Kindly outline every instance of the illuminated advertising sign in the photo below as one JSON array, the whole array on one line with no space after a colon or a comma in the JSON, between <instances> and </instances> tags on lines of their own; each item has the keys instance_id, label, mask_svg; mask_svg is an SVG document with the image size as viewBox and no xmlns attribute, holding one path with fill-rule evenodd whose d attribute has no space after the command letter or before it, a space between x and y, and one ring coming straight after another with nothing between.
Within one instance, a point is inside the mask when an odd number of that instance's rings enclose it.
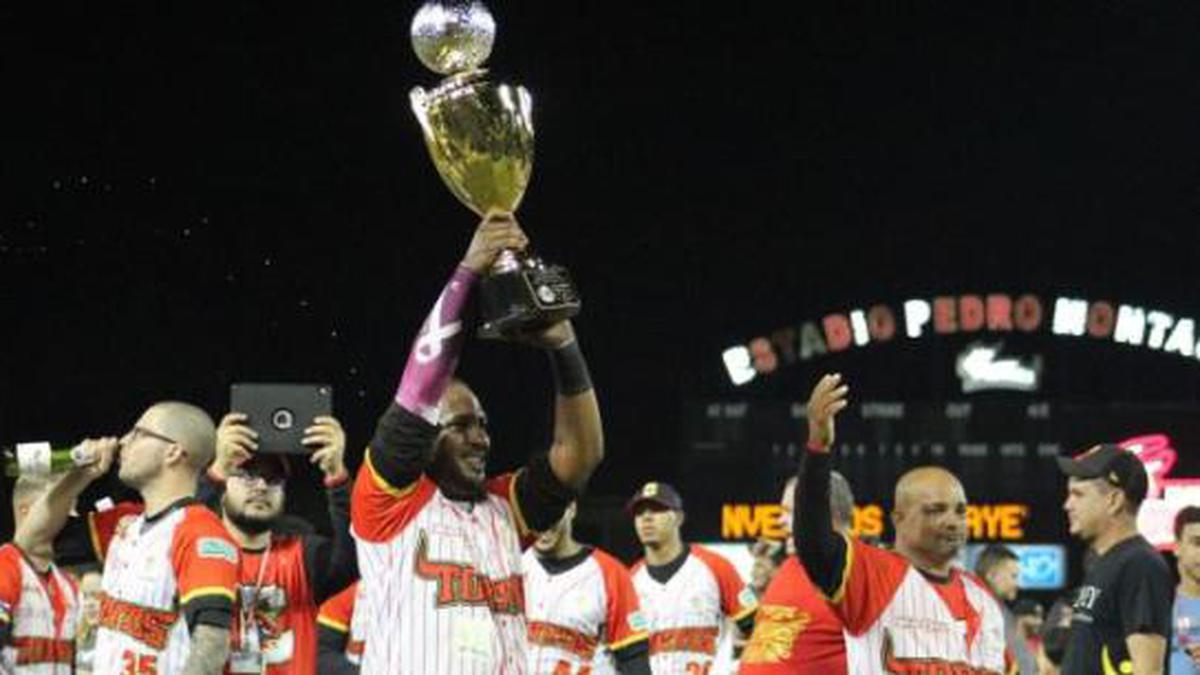
<instances>
[{"instance_id":1,"label":"illuminated advertising sign","mask_svg":"<svg viewBox=\"0 0 1200 675\"><path fill-rule=\"evenodd\" d=\"M1159 310L1101 300L1059 297L1049 302L1034 294L1013 295L994 293L985 295L970 294L906 300L897 307L882 303L828 314L818 320L808 320L728 348L722 354L723 365L732 383L739 386L791 364L829 354L902 339L917 340L931 335L1031 333L1044 332L1063 337L1083 337L1172 354L1200 362L1200 351L1195 320ZM1017 371L1021 378L1030 374Z\"/></svg>"},{"instance_id":2,"label":"illuminated advertising sign","mask_svg":"<svg viewBox=\"0 0 1200 675\"><path fill-rule=\"evenodd\" d=\"M1018 557L1020 570L1018 583L1021 590L1058 590L1066 587L1067 575L1067 556L1065 547L1057 544L1006 544ZM987 544L969 544L966 548L962 564L963 569L974 569L975 563L981 551L985 548Z\"/></svg>"},{"instance_id":3,"label":"illuminated advertising sign","mask_svg":"<svg viewBox=\"0 0 1200 675\"><path fill-rule=\"evenodd\" d=\"M1172 446L1171 438L1164 434L1151 434L1125 440L1119 444L1137 454L1148 472L1148 492L1139 512L1137 521L1139 532L1161 550L1174 550L1174 519L1180 509L1188 505L1200 505L1200 479L1168 477L1178 460L1178 453Z\"/></svg>"},{"instance_id":4,"label":"illuminated advertising sign","mask_svg":"<svg viewBox=\"0 0 1200 675\"><path fill-rule=\"evenodd\" d=\"M1000 541L1018 541L1025 538L1025 522L1031 511L1029 505L1016 503L1000 503L996 504L970 504L967 508L968 537L973 540ZM782 539L787 535L782 518L782 507L778 504L727 504L722 505L720 531L723 539L753 539L757 538ZM877 503L855 506L852 531L855 536L873 538L883 537L885 530L885 515L883 507Z\"/></svg>"}]
</instances>

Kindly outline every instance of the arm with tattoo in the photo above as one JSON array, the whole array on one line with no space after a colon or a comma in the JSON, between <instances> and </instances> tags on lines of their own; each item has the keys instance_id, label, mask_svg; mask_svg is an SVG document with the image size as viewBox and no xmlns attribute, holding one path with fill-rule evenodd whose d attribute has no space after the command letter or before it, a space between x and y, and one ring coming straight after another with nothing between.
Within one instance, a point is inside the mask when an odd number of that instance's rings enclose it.
<instances>
[{"instance_id":1,"label":"arm with tattoo","mask_svg":"<svg viewBox=\"0 0 1200 675\"><path fill-rule=\"evenodd\" d=\"M230 632L228 628L220 628L205 624L201 624L196 626L191 635L191 650L181 675L220 675L223 671L229 655L229 642Z\"/></svg>"}]
</instances>

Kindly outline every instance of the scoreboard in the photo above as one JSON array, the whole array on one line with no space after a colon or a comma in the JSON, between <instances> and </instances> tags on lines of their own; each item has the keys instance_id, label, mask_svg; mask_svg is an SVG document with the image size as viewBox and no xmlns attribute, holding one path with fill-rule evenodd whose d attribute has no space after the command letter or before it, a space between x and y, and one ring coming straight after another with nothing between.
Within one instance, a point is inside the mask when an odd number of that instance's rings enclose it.
<instances>
[{"instance_id":1,"label":"scoreboard","mask_svg":"<svg viewBox=\"0 0 1200 675\"><path fill-rule=\"evenodd\" d=\"M960 477L968 496L969 559L983 543L1004 542L1022 554L1022 571L1028 588L1058 588L1066 582L1069 550L1077 565L1078 547L1072 549L1063 507L1066 480L1057 469L1055 457L1074 454L1100 442L1119 442L1139 453L1151 477L1151 494L1140 513L1139 528L1163 549L1170 544L1173 514L1183 504L1200 502L1200 404L1049 402L998 394L956 401L858 401L839 415L833 465L848 478L856 496L855 530L861 536L891 541L889 517L894 484L902 472L927 463L944 466ZM803 401L714 399L689 401L684 408L684 454L678 486L685 500L689 536L711 541L735 541L777 535L778 493L803 453L807 427Z\"/></svg>"}]
</instances>

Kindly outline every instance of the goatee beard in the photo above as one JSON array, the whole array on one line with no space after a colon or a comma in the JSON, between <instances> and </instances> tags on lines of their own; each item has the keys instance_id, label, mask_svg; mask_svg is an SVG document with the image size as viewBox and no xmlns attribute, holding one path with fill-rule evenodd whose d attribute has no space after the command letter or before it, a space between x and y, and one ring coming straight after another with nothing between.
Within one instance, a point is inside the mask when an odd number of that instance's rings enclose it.
<instances>
[{"instance_id":1,"label":"goatee beard","mask_svg":"<svg viewBox=\"0 0 1200 675\"><path fill-rule=\"evenodd\" d=\"M266 518L257 518L249 516L244 513L230 511L226 513L231 522L241 530L250 535L257 535L272 529L278 520L278 516Z\"/></svg>"}]
</instances>

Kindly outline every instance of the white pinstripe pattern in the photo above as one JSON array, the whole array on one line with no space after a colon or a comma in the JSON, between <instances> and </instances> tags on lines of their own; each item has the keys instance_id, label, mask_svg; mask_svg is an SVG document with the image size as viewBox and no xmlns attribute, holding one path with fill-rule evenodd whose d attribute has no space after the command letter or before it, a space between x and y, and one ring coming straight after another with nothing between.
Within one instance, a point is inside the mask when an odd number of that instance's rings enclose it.
<instances>
[{"instance_id":1,"label":"white pinstripe pattern","mask_svg":"<svg viewBox=\"0 0 1200 675\"><path fill-rule=\"evenodd\" d=\"M968 577L962 578L968 601L981 616L981 627L978 635L968 648L966 623L952 616L945 602L925 578L915 568L909 567L892 600L875 623L858 636L846 634L848 672L865 675L884 675L889 672L884 663L885 654L890 647L890 654L899 659L936 660L969 665L980 672L991 671L1002 674L1005 665L1003 619L995 599Z\"/></svg>"},{"instance_id":2,"label":"white pinstripe pattern","mask_svg":"<svg viewBox=\"0 0 1200 675\"><path fill-rule=\"evenodd\" d=\"M420 539L426 539L428 562L471 565L477 573L493 581L521 577L521 552L513 513L505 500L492 495L469 510L450 500L438 490L420 512L391 540L377 543L358 537L357 544L364 596L360 597L367 616L362 673L402 673L406 675L520 675L526 669L526 624L523 614L494 613L487 605L461 603L438 606L439 583L419 576L416 567Z\"/></svg>"},{"instance_id":3,"label":"white pinstripe pattern","mask_svg":"<svg viewBox=\"0 0 1200 675\"><path fill-rule=\"evenodd\" d=\"M66 611L61 631L55 630L53 605L35 570L23 558L19 561L21 577L21 596L12 618L12 638L28 637L67 640L74 640L80 610L78 592L56 567L52 566L48 583L56 585L66 602ZM73 664L40 664L16 665L17 649L7 645L0 653L0 675L70 675L73 671Z\"/></svg>"}]
</instances>

